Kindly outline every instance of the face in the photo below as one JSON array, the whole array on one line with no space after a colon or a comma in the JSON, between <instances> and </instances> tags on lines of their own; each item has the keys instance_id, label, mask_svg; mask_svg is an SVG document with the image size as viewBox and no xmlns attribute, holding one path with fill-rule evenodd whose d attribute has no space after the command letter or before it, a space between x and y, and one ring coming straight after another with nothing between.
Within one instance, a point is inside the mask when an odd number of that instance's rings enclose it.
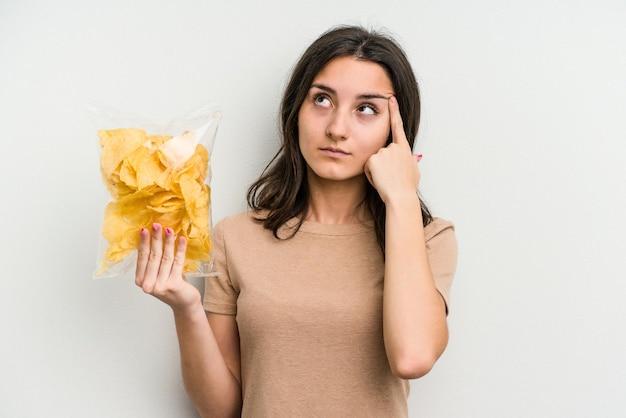
<instances>
[{"instance_id":1,"label":"face","mask_svg":"<svg viewBox=\"0 0 626 418\"><path fill-rule=\"evenodd\" d=\"M339 181L357 180L365 182L364 167L369 157L385 145L390 132L388 98L394 94L392 84L387 74L381 66L373 62L358 60L352 57L340 57L332 60L317 74L299 111L298 119L299 144L303 156L308 166L309 181L316 179Z\"/></svg>"}]
</instances>

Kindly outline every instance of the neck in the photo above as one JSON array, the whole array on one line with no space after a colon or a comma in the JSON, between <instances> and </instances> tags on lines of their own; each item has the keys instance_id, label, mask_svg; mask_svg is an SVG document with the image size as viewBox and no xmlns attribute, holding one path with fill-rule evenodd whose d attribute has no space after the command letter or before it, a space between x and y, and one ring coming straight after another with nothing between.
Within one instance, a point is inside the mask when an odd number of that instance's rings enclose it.
<instances>
[{"instance_id":1,"label":"neck","mask_svg":"<svg viewBox=\"0 0 626 418\"><path fill-rule=\"evenodd\" d=\"M309 206L305 220L318 223L327 224L345 224L362 222L369 218L367 210L362 204L366 191L366 184L367 180L364 176L344 181L330 181L322 179L313 179L309 175Z\"/></svg>"}]
</instances>

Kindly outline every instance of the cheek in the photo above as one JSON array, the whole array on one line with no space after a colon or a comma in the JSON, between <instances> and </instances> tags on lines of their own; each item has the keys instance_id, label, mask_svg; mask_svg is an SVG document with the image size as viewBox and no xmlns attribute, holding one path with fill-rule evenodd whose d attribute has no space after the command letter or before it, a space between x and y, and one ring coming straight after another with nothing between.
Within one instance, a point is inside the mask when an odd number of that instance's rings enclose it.
<instances>
[{"instance_id":1,"label":"cheek","mask_svg":"<svg viewBox=\"0 0 626 418\"><path fill-rule=\"evenodd\" d=\"M387 145L388 145L390 137L390 130L387 125L383 125L383 126L377 129L369 129L367 132L367 139L363 145L363 149L367 149L367 150L370 155L375 154L379 150Z\"/></svg>"},{"instance_id":2,"label":"cheek","mask_svg":"<svg viewBox=\"0 0 626 418\"><path fill-rule=\"evenodd\" d=\"M301 111L298 117L297 130L299 139L302 144L303 139L305 142L313 135L315 127L315 123L313 123L308 115Z\"/></svg>"},{"instance_id":3,"label":"cheek","mask_svg":"<svg viewBox=\"0 0 626 418\"><path fill-rule=\"evenodd\" d=\"M298 134L297 141L301 152L306 152L307 147L310 142L310 135L306 128L302 126L299 125L297 129L297 136Z\"/></svg>"},{"instance_id":4,"label":"cheek","mask_svg":"<svg viewBox=\"0 0 626 418\"><path fill-rule=\"evenodd\" d=\"M305 122L299 120L297 127L297 141L300 153L304 159L308 162L309 155L312 153L316 145L314 140L315 136L311 130L311 126Z\"/></svg>"}]
</instances>

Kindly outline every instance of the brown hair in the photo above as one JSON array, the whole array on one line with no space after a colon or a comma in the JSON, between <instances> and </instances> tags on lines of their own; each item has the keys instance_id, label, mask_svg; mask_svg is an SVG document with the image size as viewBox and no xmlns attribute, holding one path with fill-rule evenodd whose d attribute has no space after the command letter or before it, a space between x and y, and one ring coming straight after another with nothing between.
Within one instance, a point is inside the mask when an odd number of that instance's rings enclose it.
<instances>
[{"instance_id":1,"label":"brown hair","mask_svg":"<svg viewBox=\"0 0 626 418\"><path fill-rule=\"evenodd\" d=\"M305 218L309 200L307 177L307 167L299 147L297 115L316 75L334 58L348 56L379 64L385 69L391 81L399 106L407 139L412 149L418 131L420 116L420 98L418 86L414 73L404 51L391 37L356 26L339 26L326 32L310 45L295 66L283 96L280 110L282 142L280 147L257 181L250 186L247 195L248 205L256 211L267 211L267 215L258 220L278 238L278 231L288 220L299 216L300 220L293 232L295 234ZM374 219L377 238L384 253L385 221L386 212L384 204L371 184L367 183L367 191L363 202L371 213ZM420 199L424 227L432 221L432 215L422 199ZM391 133L387 142L391 142Z\"/></svg>"}]
</instances>

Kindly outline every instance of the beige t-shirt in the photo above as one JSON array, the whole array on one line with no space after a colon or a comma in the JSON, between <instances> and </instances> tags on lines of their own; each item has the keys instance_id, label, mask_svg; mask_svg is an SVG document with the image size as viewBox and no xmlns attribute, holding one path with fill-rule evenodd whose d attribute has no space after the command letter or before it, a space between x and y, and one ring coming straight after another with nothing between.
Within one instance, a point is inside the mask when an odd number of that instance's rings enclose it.
<instances>
[{"instance_id":1,"label":"beige t-shirt","mask_svg":"<svg viewBox=\"0 0 626 418\"><path fill-rule=\"evenodd\" d=\"M383 260L372 223L361 224L329 225L305 222L293 238L280 240L252 219L252 213L244 213L221 220L213 230L213 255L218 276L206 279L204 307L209 312L236 316L240 336L243 403L242 417L406 417L409 383L394 376L390 369L383 345L382 323ZM451 284L456 266L456 240L452 223L436 218L425 230L430 263L437 287L447 303Z\"/></svg>"}]
</instances>

